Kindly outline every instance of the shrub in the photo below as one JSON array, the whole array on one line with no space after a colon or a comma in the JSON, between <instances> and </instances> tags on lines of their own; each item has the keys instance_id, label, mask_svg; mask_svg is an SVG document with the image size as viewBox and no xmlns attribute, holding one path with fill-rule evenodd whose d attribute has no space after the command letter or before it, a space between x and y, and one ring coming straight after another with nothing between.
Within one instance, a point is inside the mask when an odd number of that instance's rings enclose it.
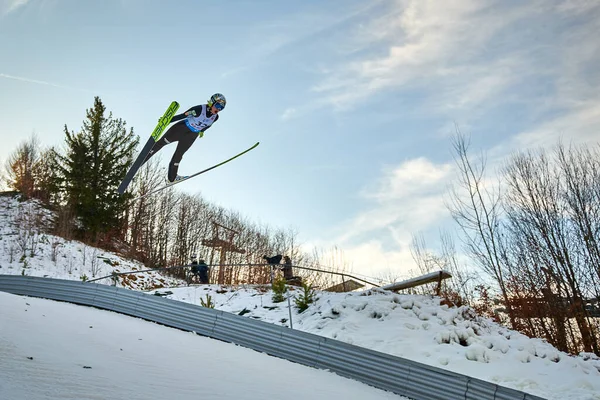
<instances>
[{"instance_id":1,"label":"shrub","mask_svg":"<svg viewBox=\"0 0 600 400\"><path fill-rule=\"evenodd\" d=\"M202 298L200 298L201 306L214 309L215 308L215 304L212 299L212 297L208 294L206 294L206 301Z\"/></svg>"},{"instance_id":2,"label":"shrub","mask_svg":"<svg viewBox=\"0 0 600 400\"><path fill-rule=\"evenodd\" d=\"M278 277L277 279L273 281L272 286L273 293L272 297L272 301L275 303L283 302L285 299L284 294L287 290L286 283L285 279L282 277Z\"/></svg>"},{"instance_id":3,"label":"shrub","mask_svg":"<svg viewBox=\"0 0 600 400\"><path fill-rule=\"evenodd\" d=\"M303 282L302 285L302 291L299 296L295 298L295 303L298 309L299 313L301 313L306 310L309 306L311 304L316 300L316 294L314 290L311 285Z\"/></svg>"}]
</instances>

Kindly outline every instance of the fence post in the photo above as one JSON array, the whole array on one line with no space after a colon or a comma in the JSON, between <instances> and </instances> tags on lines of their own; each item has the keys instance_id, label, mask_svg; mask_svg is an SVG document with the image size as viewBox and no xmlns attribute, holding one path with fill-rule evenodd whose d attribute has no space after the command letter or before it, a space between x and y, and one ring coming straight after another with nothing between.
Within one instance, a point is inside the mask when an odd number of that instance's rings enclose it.
<instances>
[{"instance_id":1,"label":"fence post","mask_svg":"<svg viewBox=\"0 0 600 400\"><path fill-rule=\"evenodd\" d=\"M293 329L292 313L291 308L291 304L290 299L291 295L288 289L287 302L288 300L289 321L290 319L290 329Z\"/></svg>"}]
</instances>

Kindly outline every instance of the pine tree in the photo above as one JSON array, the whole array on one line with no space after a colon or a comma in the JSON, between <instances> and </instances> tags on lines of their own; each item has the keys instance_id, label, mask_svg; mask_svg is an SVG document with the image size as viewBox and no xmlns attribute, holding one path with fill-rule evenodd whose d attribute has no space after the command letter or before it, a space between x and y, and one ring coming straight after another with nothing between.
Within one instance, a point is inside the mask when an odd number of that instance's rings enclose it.
<instances>
[{"instance_id":1,"label":"pine tree","mask_svg":"<svg viewBox=\"0 0 600 400\"><path fill-rule=\"evenodd\" d=\"M55 147L52 147L45 150L41 153L40 160L35 164L34 168L35 184L34 197L39 199L48 204L55 204L59 203L60 193L57 183L57 160Z\"/></svg>"},{"instance_id":2,"label":"pine tree","mask_svg":"<svg viewBox=\"0 0 600 400\"><path fill-rule=\"evenodd\" d=\"M125 121L113 118L111 113L106 116L106 108L99 97L95 97L93 108L87 110L81 131L77 133L69 131L65 124L66 144L66 154L57 154L58 179L64 200L73 211L80 224L79 231L83 239L98 240L100 234L120 230L121 218L126 205L126 197L119 196L116 190L132 161L134 151L139 141L131 129L127 131Z\"/></svg>"}]
</instances>

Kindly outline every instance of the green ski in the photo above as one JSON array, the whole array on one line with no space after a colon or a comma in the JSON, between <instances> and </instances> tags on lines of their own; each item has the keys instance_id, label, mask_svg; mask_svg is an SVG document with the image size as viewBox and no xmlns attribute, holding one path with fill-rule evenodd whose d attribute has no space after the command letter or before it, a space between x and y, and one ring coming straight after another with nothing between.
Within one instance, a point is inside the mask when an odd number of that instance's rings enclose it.
<instances>
[{"instance_id":1,"label":"green ski","mask_svg":"<svg viewBox=\"0 0 600 400\"><path fill-rule=\"evenodd\" d=\"M148 140L124 178L118 189L118 194L123 194L131 182L133 178L143 163L146 157L150 152L155 143L159 140L166 127L169 125L172 118L178 110L179 106L178 102L173 101L164 114L159 120L157 125L152 133L151 137Z\"/></svg>"},{"instance_id":2,"label":"green ski","mask_svg":"<svg viewBox=\"0 0 600 400\"><path fill-rule=\"evenodd\" d=\"M197 176L209 171L225 164L235 159L252 150L258 146L260 142L254 143L254 145L247 149L228 159L210 167L179 180L165 185L152 190L132 200L133 201L139 200L148 196L152 195L156 193L172 186L180 183Z\"/></svg>"}]
</instances>

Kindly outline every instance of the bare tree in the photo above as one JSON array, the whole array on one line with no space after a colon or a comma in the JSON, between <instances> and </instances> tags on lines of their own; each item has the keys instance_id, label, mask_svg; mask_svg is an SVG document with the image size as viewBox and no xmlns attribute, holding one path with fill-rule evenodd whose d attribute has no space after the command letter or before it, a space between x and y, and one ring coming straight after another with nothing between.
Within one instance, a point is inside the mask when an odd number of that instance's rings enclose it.
<instances>
[{"instance_id":1,"label":"bare tree","mask_svg":"<svg viewBox=\"0 0 600 400\"><path fill-rule=\"evenodd\" d=\"M501 196L499 185L495 188L485 184L485 170L486 162L483 158L477 163L472 162L468 154L469 143L466 137L457 130L453 143L455 160L460 173L458 188L453 188L447 207L463 234L463 239L467 250L480 268L496 282L508 311L511 327L516 328L516 322L511 311L504 266L502 258L501 227L500 215L501 211Z\"/></svg>"},{"instance_id":2,"label":"bare tree","mask_svg":"<svg viewBox=\"0 0 600 400\"><path fill-rule=\"evenodd\" d=\"M42 231L45 224L43 212L38 205L28 202L20 203L17 210L17 214L14 221L17 229L17 244L21 252L21 257L23 258L27 256L34 257L37 253Z\"/></svg>"},{"instance_id":3,"label":"bare tree","mask_svg":"<svg viewBox=\"0 0 600 400\"><path fill-rule=\"evenodd\" d=\"M593 150L586 148L571 148L567 150L560 144L556 151L559 165L563 174L566 188L565 193L565 199L568 215L574 225L577 242L581 245L580 249L584 258L583 265L585 269L582 278L586 280L587 296L600 297L600 170L600 153L597 146Z\"/></svg>"},{"instance_id":4,"label":"bare tree","mask_svg":"<svg viewBox=\"0 0 600 400\"><path fill-rule=\"evenodd\" d=\"M126 228L122 235L130 244L129 256L139 256L139 253L146 254L153 237L157 211L156 198L151 198L145 197L132 203L126 211L125 221L127 221L125 226ZM132 196L137 197L145 195L159 186L164 178L165 172L164 168L160 168L159 164L160 158L153 158L146 163L140 170L132 183L131 188Z\"/></svg>"},{"instance_id":5,"label":"bare tree","mask_svg":"<svg viewBox=\"0 0 600 400\"><path fill-rule=\"evenodd\" d=\"M96 277L100 270L100 265L98 257L98 248L96 247L95 246L90 257L90 269L92 276L92 277Z\"/></svg>"},{"instance_id":6,"label":"bare tree","mask_svg":"<svg viewBox=\"0 0 600 400\"><path fill-rule=\"evenodd\" d=\"M440 239L441 249L440 253L436 253L432 250L428 249L424 238L421 233L413 236L410 248L413 258L417 264L421 275L437 270L444 270L451 274L452 278L443 282L442 289L440 295L448 302L457 306L466 305L475 306L475 294L477 286L483 283L477 272L470 269L465 265L459 262L458 257L452 237L448 232L440 232ZM430 284L416 289L418 293L431 293L434 284Z\"/></svg>"},{"instance_id":7,"label":"bare tree","mask_svg":"<svg viewBox=\"0 0 600 400\"><path fill-rule=\"evenodd\" d=\"M58 257L60 253L60 248L64 246L63 240L60 237L54 236L52 241L51 242L51 260L56 264L58 260Z\"/></svg>"},{"instance_id":8,"label":"bare tree","mask_svg":"<svg viewBox=\"0 0 600 400\"><path fill-rule=\"evenodd\" d=\"M596 240L590 236L590 227L597 223L593 210L598 206L591 196L587 196L584 186L593 182L586 182L583 172L585 165L582 158L574 157L578 152L568 153L560 144L557 149L557 160L551 160L543 150L538 153L528 152L515 155L505 169L507 185L506 207L510 228L510 239L513 245L512 258L518 262L512 272L511 289L517 293L526 293L519 299L527 301L526 315L529 319L529 327L535 335L540 328L548 339L559 348L574 351L579 347L578 341L584 350L598 352L598 342L584 304L585 295L588 288L582 285L589 272L588 263L594 264L595 248L590 251L589 242ZM568 323L570 318L574 318L577 325L576 333ZM546 317L551 317L554 326L549 327L545 322Z\"/></svg>"},{"instance_id":9,"label":"bare tree","mask_svg":"<svg viewBox=\"0 0 600 400\"><path fill-rule=\"evenodd\" d=\"M5 166L6 172L5 180L9 187L20 192L28 198L32 197L35 189L35 173L36 166L40 161L40 146L39 141L34 134L28 140L20 143L14 152L10 154Z\"/></svg>"}]
</instances>

